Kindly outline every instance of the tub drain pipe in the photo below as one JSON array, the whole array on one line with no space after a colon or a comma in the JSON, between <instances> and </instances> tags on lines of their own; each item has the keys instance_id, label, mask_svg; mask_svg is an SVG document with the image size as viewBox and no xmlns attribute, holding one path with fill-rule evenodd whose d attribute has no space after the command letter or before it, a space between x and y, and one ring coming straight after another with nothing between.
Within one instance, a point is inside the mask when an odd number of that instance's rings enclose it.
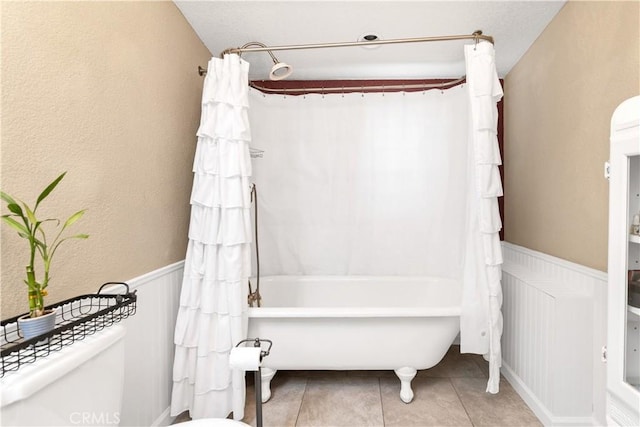
<instances>
[{"instance_id":1,"label":"tub drain pipe","mask_svg":"<svg viewBox=\"0 0 640 427\"><path fill-rule=\"evenodd\" d=\"M254 234L256 261L256 289L253 293L251 282L249 279L248 284L249 290L248 301L249 307L253 307L255 301L257 307L261 307L260 282L260 266L259 255L258 232L258 209L257 190L254 182L251 187L250 198L254 208Z\"/></svg>"}]
</instances>

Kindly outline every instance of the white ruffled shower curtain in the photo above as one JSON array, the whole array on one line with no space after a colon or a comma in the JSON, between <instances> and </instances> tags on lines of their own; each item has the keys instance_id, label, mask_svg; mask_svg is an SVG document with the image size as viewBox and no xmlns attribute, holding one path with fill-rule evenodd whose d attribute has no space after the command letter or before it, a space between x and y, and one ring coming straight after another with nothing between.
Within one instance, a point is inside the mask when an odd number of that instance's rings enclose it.
<instances>
[{"instance_id":1,"label":"white ruffled shower curtain","mask_svg":"<svg viewBox=\"0 0 640 427\"><path fill-rule=\"evenodd\" d=\"M270 197L258 180L262 218L261 233L270 233L264 223L271 210L280 203L279 212L300 213L301 204L292 199L277 200L286 183L313 206L326 205L326 190L317 190L285 177L284 171L293 171L296 176L334 181L336 192L352 186L354 192L341 196L343 203L334 205L330 216L313 211L289 222L274 216L277 226L271 240L279 239L280 250L293 255L320 253L320 264L308 262L265 262L272 252L264 250L270 239L262 240L263 270L294 268L293 275L308 270L307 274L321 274L324 268L344 268L350 274L371 274L370 265L380 274L426 274L421 270L431 265L443 276L454 267L463 281L461 327L461 352L484 354L491 368L487 391L496 394L499 383L502 292L500 283L502 256L498 235L501 225L497 204L502 189L497 166L501 163L497 142L497 101L503 96L495 68L493 44L482 42L465 47L467 70L467 105L436 110L435 116L445 113L452 117L469 117L469 132L459 138L468 146L452 158L434 161L431 150L456 150L447 141L423 140L433 148L421 146L422 142L405 144L361 145L352 166L361 169L358 183L349 174L337 176L321 169L296 168L289 151L276 158L274 182L281 184ZM191 222L183 285L175 333L176 348L171 414L176 415L188 409L192 418L225 417L233 410L235 420L244 416L244 375L229 369L228 358L231 347L246 336L246 285L251 269L251 230L249 197L251 170L249 151L250 135L248 113L248 64L235 55L228 55L210 60L203 95L202 117L194 166ZM388 185L404 180L427 179L427 194L411 190L406 200L417 199L414 212L422 213L440 203L449 205L447 212L433 212L422 221L428 224L420 233L439 236L435 247L427 245L428 254L450 254L445 264L420 255L416 250L405 251L411 258L390 252L389 238L407 242L402 233L407 218L394 197L398 196ZM335 252L306 237L293 240L283 233L310 225L326 242L328 234L351 238L353 232L364 232L360 246L340 245ZM278 154L276 144L287 134L304 125L300 120L289 119L278 130L270 131L251 123L258 136L257 147L265 150L265 159ZM289 149L312 164L332 165L355 147L345 143L332 151L294 152L310 142L299 137ZM417 167L410 173L402 162L386 164L390 179L383 179L371 166L376 156L389 160L402 150ZM444 179L455 180L466 177L466 202L436 186ZM364 197L365 208L344 220L334 215L356 202L358 197ZM358 185L365 183L367 176L374 178L374 190L383 190L383 197L367 196ZM372 124L390 118L384 113L380 119L371 120L355 132L377 137ZM430 217L449 221L461 212L466 212L456 226L433 226ZM388 134L394 141L405 142L414 135L412 129L402 129L399 134ZM387 260L383 263L367 261L361 254L374 250ZM380 234L370 213L390 218ZM465 235L448 241L446 235L461 229ZM469 160L466 170L460 170L456 165L465 157ZM351 103L366 97L357 95L344 95ZM328 117L317 117L320 128L326 127ZM417 147L423 154L418 159L413 153ZM389 254L404 263L401 269ZM404 265L412 259L418 262L411 267ZM305 242L306 247L295 246L292 242ZM439 170L444 172L433 177L428 174ZM349 260L337 267L335 260ZM272 111L280 107L271 105L265 111ZM339 251L350 248L351 252L346 255ZM416 113L411 107L404 114ZM317 217L322 223L310 224ZM394 98L403 94L385 94ZM434 200L429 194L440 196Z\"/></svg>"},{"instance_id":2,"label":"white ruffled shower curtain","mask_svg":"<svg viewBox=\"0 0 640 427\"><path fill-rule=\"evenodd\" d=\"M263 157L254 159L253 176L258 192L261 273L265 276L275 275L400 276L428 276L460 279L465 245L463 230L466 214L466 174L468 99L466 86L459 86L445 91L334 94L295 96L267 95L255 90L250 90L252 146L264 150Z\"/></svg>"},{"instance_id":3,"label":"white ruffled shower curtain","mask_svg":"<svg viewBox=\"0 0 640 427\"><path fill-rule=\"evenodd\" d=\"M482 354L489 363L490 373L486 391L492 393L499 392L501 357L502 316L501 311L502 300L501 277L502 251L498 233L502 227L497 198L503 195L503 191L498 166L501 162L497 138L497 127L498 117L497 102L501 99L503 92L496 72L494 47L491 43L483 42L465 46L466 69L470 107L469 141L468 148L468 194L465 263L463 273L463 289L461 319L461 352Z\"/></svg>"},{"instance_id":4,"label":"white ruffled shower curtain","mask_svg":"<svg viewBox=\"0 0 640 427\"><path fill-rule=\"evenodd\" d=\"M171 414L177 415L188 409L193 419L208 418L226 418L232 410L235 419L243 419L245 388L243 372L230 370L228 363L229 352L235 344L246 337L247 326L246 307L247 280L251 273L250 246L251 239L250 204L250 191L251 165L249 152L250 132L248 117L248 64L236 54L210 60L203 90L201 123L197 133L198 139L193 169L194 179L191 197L191 214L188 244L180 302L175 331L175 351Z\"/></svg>"}]
</instances>

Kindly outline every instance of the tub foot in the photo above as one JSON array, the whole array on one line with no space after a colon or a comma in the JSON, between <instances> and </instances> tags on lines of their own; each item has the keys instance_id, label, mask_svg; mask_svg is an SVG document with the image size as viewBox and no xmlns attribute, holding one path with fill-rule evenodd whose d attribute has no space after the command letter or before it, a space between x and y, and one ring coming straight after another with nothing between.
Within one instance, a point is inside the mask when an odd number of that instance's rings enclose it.
<instances>
[{"instance_id":1,"label":"tub foot","mask_svg":"<svg viewBox=\"0 0 640 427\"><path fill-rule=\"evenodd\" d=\"M413 368L409 367L402 367L394 371L400 380L401 382L400 399L405 403L409 403L413 400L414 394L411 388L411 383L412 379L416 376L417 370Z\"/></svg>"},{"instance_id":2,"label":"tub foot","mask_svg":"<svg viewBox=\"0 0 640 427\"><path fill-rule=\"evenodd\" d=\"M261 394L262 400L261 398L262 403L266 403L271 397L271 392L270 383L277 371L277 370L269 368L263 367L261 369Z\"/></svg>"}]
</instances>

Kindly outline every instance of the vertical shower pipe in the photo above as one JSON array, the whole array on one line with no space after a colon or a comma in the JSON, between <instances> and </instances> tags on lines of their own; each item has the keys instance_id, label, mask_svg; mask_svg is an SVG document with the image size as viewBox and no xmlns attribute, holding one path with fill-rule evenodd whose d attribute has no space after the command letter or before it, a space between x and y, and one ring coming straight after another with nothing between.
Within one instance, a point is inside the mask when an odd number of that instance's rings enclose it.
<instances>
[{"instance_id":1,"label":"vertical shower pipe","mask_svg":"<svg viewBox=\"0 0 640 427\"><path fill-rule=\"evenodd\" d=\"M254 232L255 238L256 260L256 289L255 294L252 290L250 279L248 284L249 288L248 303L249 307L253 307L254 300L257 304L257 307L261 307L260 282L260 266L259 255L258 232L258 225L257 188L254 182L251 187L251 202L254 203Z\"/></svg>"}]
</instances>

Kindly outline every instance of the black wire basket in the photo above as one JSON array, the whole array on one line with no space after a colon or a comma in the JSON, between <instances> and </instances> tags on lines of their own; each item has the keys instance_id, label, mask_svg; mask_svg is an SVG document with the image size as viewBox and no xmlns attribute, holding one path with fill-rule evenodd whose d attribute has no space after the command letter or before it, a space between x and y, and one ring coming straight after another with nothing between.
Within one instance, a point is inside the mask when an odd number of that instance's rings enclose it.
<instances>
[{"instance_id":1,"label":"black wire basket","mask_svg":"<svg viewBox=\"0 0 640 427\"><path fill-rule=\"evenodd\" d=\"M121 282L109 282L102 285L96 294L86 294L45 307L47 309L57 309L55 328L50 332L28 339L24 339L18 325L18 318L25 315L21 315L1 321L0 343L2 366L1 378L8 372L15 371L22 366L36 361L73 343L97 332L135 314L137 297L135 291L131 292L128 284ZM122 286L126 293L112 294L101 293L106 286Z\"/></svg>"}]
</instances>

